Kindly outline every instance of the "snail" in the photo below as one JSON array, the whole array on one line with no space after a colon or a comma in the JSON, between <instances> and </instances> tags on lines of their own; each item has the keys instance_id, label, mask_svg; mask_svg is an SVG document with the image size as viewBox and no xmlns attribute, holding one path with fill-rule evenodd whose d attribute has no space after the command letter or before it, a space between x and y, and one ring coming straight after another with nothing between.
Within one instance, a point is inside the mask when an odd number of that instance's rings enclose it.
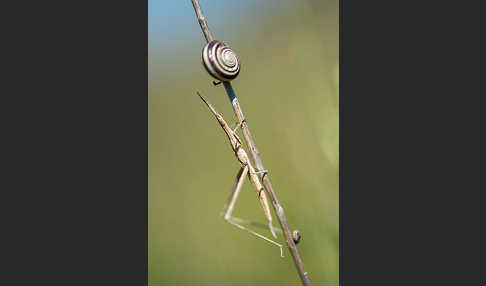
<instances>
[{"instance_id":1,"label":"snail","mask_svg":"<svg viewBox=\"0 0 486 286\"><path fill-rule=\"evenodd\" d=\"M202 53L202 61L205 68L210 75L217 79L221 81L229 81L235 78L238 74L240 70L240 64L235 52L225 44L217 40L213 40L204 47Z\"/></svg>"},{"instance_id":2,"label":"snail","mask_svg":"<svg viewBox=\"0 0 486 286\"><path fill-rule=\"evenodd\" d=\"M292 237L294 241L295 244L298 244L301 238L301 234L299 230L294 230L292 233Z\"/></svg>"}]
</instances>

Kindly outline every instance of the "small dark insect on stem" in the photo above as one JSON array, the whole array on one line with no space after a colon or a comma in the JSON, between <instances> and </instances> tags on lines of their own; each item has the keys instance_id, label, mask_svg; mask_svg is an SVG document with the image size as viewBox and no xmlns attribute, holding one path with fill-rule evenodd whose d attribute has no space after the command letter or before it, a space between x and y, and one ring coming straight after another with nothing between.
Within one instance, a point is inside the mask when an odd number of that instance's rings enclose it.
<instances>
[{"instance_id":1,"label":"small dark insect on stem","mask_svg":"<svg viewBox=\"0 0 486 286\"><path fill-rule=\"evenodd\" d=\"M260 170L265 170L261 157L252 137L238 100L230 83L224 80L223 84L232 105L234 111L242 130L244 140L247 146L252 160L256 168L270 199L283 233L288 247L291 253L303 285L306 286L310 286L311 283L303 261L296 246L294 239L298 242L300 238L300 232L295 232L292 234L288 225L283 208L280 203L270 181L269 174ZM213 37L203 13L198 0L191 0L199 23L207 42L211 42Z\"/></svg>"}]
</instances>

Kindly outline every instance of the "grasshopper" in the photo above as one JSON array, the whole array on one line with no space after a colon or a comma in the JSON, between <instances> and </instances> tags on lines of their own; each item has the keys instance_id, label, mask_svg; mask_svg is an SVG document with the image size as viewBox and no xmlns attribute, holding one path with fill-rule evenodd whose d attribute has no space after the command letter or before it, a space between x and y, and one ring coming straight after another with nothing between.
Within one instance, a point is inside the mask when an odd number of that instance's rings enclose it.
<instances>
[{"instance_id":1,"label":"grasshopper","mask_svg":"<svg viewBox=\"0 0 486 286\"><path fill-rule=\"evenodd\" d=\"M237 173L236 180L233 186L229 197L222 211L221 215L228 223L248 232L273 244L280 248L280 254L283 258L283 252L282 245L242 225L244 224L262 226L262 224L252 222L231 216L235 204L243 185L245 177L249 177L248 178L256 192L268 223L268 227L274 238L277 238L272 222L272 218L268 202L262 183L261 183L257 174L265 171L255 171L254 167L251 164L246 152L242 147L242 142L236 133L237 129L241 126L241 123L237 125L235 129L231 129L223 118L206 99L199 91L195 91L204 103L205 103L216 118L229 139L232 148L241 167ZM276 229L280 232L282 230Z\"/></svg>"}]
</instances>

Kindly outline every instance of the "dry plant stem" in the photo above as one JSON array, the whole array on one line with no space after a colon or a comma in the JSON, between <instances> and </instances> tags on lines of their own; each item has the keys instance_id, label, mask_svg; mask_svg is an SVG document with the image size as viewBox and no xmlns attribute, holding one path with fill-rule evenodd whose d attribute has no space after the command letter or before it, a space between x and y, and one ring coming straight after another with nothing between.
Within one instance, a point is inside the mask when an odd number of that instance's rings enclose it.
<instances>
[{"instance_id":1,"label":"dry plant stem","mask_svg":"<svg viewBox=\"0 0 486 286\"><path fill-rule=\"evenodd\" d=\"M294 242L284 212L283 208L279 202L269 178L268 173L265 172L259 175L263 182L263 184L269 196L281 227L287 244L295 263L302 281L303 285L307 286L311 285L309 277L302 259ZM249 151L257 170L265 170L263 163L258 150L255 145L244 116L240 105L229 82L224 82L224 86L232 103L233 109L241 126L243 134L244 140L246 142Z\"/></svg>"},{"instance_id":2,"label":"dry plant stem","mask_svg":"<svg viewBox=\"0 0 486 286\"><path fill-rule=\"evenodd\" d=\"M201 8L198 0L192 0L192 3L196 13L197 17L198 20L207 42L211 42L213 39L211 31L209 29L208 25Z\"/></svg>"},{"instance_id":3,"label":"dry plant stem","mask_svg":"<svg viewBox=\"0 0 486 286\"><path fill-rule=\"evenodd\" d=\"M273 188L267 173L263 172L258 174L262 180L264 186L270 198L285 238L286 242L294 260L303 285L306 286L310 286L311 284L309 277L302 259L294 242L282 207ZM225 89L232 104L234 112L242 129L244 139L257 170L265 170L261 157L256 147L250 132L238 100L230 83L228 82L223 82ZM207 42L213 41L213 37L209 29L208 25L201 8L198 0L192 0L193 5L200 25Z\"/></svg>"}]
</instances>

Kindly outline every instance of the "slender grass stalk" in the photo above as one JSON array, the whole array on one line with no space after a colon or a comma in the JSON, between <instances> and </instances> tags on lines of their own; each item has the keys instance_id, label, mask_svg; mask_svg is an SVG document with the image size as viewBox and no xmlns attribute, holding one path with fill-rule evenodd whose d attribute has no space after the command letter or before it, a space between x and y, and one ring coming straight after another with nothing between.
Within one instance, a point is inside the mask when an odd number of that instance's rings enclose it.
<instances>
[{"instance_id":1,"label":"slender grass stalk","mask_svg":"<svg viewBox=\"0 0 486 286\"><path fill-rule=\"evenodd\" d=\"M306 286L311 286L311 283L303 261L299 253L294 241L285 216L283 207L281 205L273 188L268 174L265 170L261 157L252 137L241 107L230 82L225 81L223 84L229 98L238 121L241 125L243 136L253 162L256 167L257 171L262 171L259 175L268 194L284 235L288 247L291 253L303 285ZM198 0L191 0L198 20L204 35L208 43L212 41L213 37L203 13Z\"/></svg>"}]
</instances>

